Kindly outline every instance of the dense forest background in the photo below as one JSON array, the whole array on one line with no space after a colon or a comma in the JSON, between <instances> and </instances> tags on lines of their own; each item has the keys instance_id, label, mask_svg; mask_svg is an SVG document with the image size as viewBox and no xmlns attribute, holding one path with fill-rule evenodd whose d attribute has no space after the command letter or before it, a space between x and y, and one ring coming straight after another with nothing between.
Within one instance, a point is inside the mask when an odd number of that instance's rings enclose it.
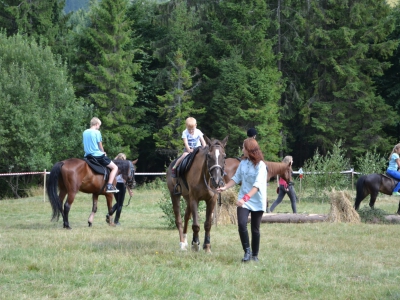
<instances>
[{"instance_id":1,"label":"dense forest background","mask_svg":"<svg viewBox=\"0 0 400 300\"><path fill-rule=\"evenodd\" d=\"M72 157L83 157L81 132L89 126L90 117L97 116L102 120L103 144L110 157L124 151L130 159L139 158L138 172L161 172L182 150L181 134L186 117L192 116L197 119L199 129L209 137L222 139L229 134L227 149L229 157L237 156L248 128L253 127L258 131L257 137L266 159L276 161L293 154L296 170L317 152L324 156L339 141L353 167L357 169L357 159L371 150L387 157L400 136L399 33L400 15L398 6L389 5L385 0L311 0L307 1L293 0L185 0L158 1L98 0L2 0L0 4L0 138L0 173L48 170L55 162ZM30 182L19 182L19 189L11 179L0 178L0 184L5 192L11 186L14 194Z\"/></svg>"}]
</instances>

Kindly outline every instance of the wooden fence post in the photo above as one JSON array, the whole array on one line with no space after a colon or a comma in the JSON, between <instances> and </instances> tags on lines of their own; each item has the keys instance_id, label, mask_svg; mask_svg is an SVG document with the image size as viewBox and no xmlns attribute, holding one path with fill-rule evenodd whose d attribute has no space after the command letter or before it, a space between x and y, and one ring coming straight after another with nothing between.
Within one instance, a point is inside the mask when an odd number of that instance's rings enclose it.
<instances>
[{"instance_id":1,"label":"wooden fence post","mask_svg":"<svg viewBox=\"0 0 400 300\"><path fill-rule=\"evenodd\" d=\"M46 194L46 168L44 171L44 190L43 188L44 192L44 203L46 200L45 196Z\"/></svg>"}]
</instances>

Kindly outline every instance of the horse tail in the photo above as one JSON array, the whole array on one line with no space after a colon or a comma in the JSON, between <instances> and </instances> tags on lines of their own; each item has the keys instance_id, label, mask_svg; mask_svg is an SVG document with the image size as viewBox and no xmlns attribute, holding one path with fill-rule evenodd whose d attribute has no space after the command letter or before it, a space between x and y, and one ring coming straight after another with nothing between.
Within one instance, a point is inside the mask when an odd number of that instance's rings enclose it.
<instances>
[{"instance_id":1,"label":"horse tail","mask_svg":"<svg viewBox=\"0 0 400 300\"><path fill-rule=\"evenodd\" d=\"M355 208L357 211L361 202L366 196L367 195L365 187L365 181L367 177L367 175L364 175L359 177L356 183L356 195L355 204Z\"/></svg>"},{"instance_id":2,"label":"horse tail","mask_svg":"<svg viewBox=\"0 0 400 300\"><path fill-rule=\"evenodd\" d=\"M62 208L62 204L57 193L58 181L61 171L61 169L64 163L62 162L57 162L52 168L50 172L49 178L47 182L47 192L53 212L52 219L58 221L60 214L62 214L63 213Z\"/></svg>"}]
</instances>

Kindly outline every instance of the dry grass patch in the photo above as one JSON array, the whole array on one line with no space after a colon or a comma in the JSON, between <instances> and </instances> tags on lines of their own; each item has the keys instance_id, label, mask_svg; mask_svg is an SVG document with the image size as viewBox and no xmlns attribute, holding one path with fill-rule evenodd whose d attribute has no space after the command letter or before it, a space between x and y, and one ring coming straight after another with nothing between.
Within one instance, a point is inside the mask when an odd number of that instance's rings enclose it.
<instances>
[{"instance_id":1,"label":"dry grass patch","mask_svg":"<svg viewBox=\"0 0 400 300\"><path fill-rule=\"evenodd\" d=\"M360 217L353 207L352 202L352 198L351 194L347 191L338 191L332 190L329 197L330 197L331 207L327 219L328 222L341 223L339 222L354 223L360 223Z\"/></svg>"},{"instance_id":2,"label":"dry grass patch","mask_svg":"<svg viewBox=\"0 0 400 300\"><path fill-rule=\"evenodd\" d=\"M218 220L218 224L226 225L227 224L237 224L237 214L236 205L238 194L236 190L234 189L229 189L221 193L221 206L218 207L217 216Z\"/></svg>"}]
</instances>

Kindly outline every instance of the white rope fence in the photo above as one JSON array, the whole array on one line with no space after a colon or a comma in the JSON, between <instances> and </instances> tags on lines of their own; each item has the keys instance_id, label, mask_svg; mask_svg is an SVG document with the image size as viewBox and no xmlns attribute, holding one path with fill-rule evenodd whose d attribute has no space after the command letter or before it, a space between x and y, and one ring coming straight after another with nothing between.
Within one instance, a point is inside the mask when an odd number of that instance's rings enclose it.
<instances>
[{"instance_id":1,"label":"white rope fence","mask_svg":"<svg viewBox=\"0 0 400 300\"><path fill-rule=\"evenodd\" d=\"M0 177L3 176L14 176L33 175L47 175L51 172L47 172L46 169L42 172L31 172L9 173L0 173ZM165 176L167 172L152 172L136 173L135 171L135 176L139 175L140 176ZM301 192L303 174L322 174L322 172L317 173L309 172L303 172L302 168L301 168L297 171L293 171L293 174L298 175L299 175L300 179L300 190ZM362 174L358 172L355 172L353 168L352 169L345 171L340 172L340 174L351 174L352 178L352 189L354 185L354 175L357 174ZM42 176L44 177L44 203L46 200L46 193L45 195L46 189L45 190L46 185L46 176Z\"/></svg>"},{"instance_id":2,"label":"white rope fence","mask_svg":"<svg viewBox=\"0 0 400 300\"><path fill-rule=\"evenodd\" d=\"M43 175L47 174L47 175L51 173L46 171L45 169L44 172L31 172L13 173L0 173L0 176L13 176L28 175L32 175L43 174ZM150 175L154 176L159 175L166 175L166 173L164 172L146 173L136 173L135 171L135 176L138 175Z\"/></svg>"},{"instance_id":3,"label":"white rope fence","mask_svg":"<svg viewBox=\"0 0 400 300\"><path fill-rule=\"evenodd\" d=\"M51 173L49 172L47 172L46 169L42 172L29 172L11 173L0 173L0 177L3 176L14 176L33 175L37 175L41 174L42 175L47 175ZM158 172L150 173L152 172L142 173L136 173L135 171L135 176L138 175L162 176L167 174L164 172ZM44 177L44 187L43 191L44 203L46 200L46 176L42 176Z\"/></svg>"}]
</instances>

